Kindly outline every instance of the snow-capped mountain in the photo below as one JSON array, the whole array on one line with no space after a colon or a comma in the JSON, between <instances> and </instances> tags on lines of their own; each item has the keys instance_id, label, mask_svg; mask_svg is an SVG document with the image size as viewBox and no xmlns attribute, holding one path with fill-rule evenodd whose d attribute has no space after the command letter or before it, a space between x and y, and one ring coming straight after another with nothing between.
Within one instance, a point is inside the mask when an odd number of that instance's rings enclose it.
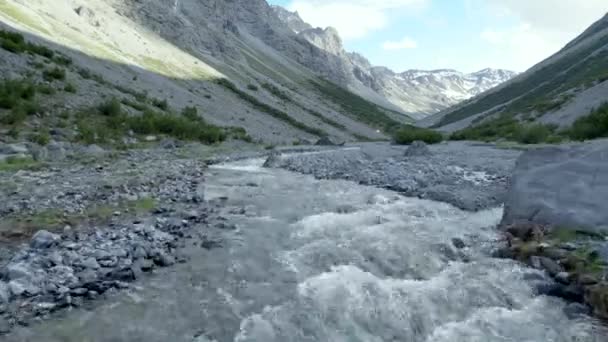
<instances>
[{"instance_id":1,"label":"snow-capped mountain","mask_svg":"<svg viewBox=\"0 0 608 342\"><path fill-rule=\"evenodd\" d=\"M345 51L340 36L334 28L314 28L309 24L303 21L297 12L291 12L279 6L273 6L275 13L292 31L319 48L338 57L341 62L340 71L344 71L348 76L346 81L349 88L360 95L376 101L386 101L412 117L419 119L423 118L478 95L514 77L518 74L509 70L491 69L484 69L473 73L467 74L454 70L408 70L399 74L385 67L374 66L363 56L357 53Z\"/></svg>"}]
</instances>

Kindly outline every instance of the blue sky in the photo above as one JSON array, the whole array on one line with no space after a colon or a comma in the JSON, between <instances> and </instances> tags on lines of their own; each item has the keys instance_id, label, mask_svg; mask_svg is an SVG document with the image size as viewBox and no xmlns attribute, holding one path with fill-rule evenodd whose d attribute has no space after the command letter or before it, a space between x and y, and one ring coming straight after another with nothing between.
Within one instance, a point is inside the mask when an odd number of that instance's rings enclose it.
<instances>
[{"instance_id":1,"label":"blue sky","mask_svg":"<svg viewBox=\"0 0 608 342\"><path fill-rule=\"evenodd\" d=\"M343 38L347 50L360 52L375 65L387 66L394 70L451 68L466 72L476 71L488 67L523 71L555 52L608 11L608 0L268 0L272 4L277 4L299 12L305 21L320 27L332 26L337 28Z\"/></svg>"}]
</instances>

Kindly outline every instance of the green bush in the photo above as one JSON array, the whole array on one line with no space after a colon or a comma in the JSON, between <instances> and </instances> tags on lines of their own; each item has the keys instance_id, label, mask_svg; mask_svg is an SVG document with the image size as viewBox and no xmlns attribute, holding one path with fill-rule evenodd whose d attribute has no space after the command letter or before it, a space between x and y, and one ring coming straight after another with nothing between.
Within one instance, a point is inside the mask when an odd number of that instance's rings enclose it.
<instances>
[{"instance_id":1,"label":"green bush","mask_svg":"<svg viewBox=\"0 0 608 342\"><path fill-rule=\"evenodd\" d=\"M54 51L44 46L31 43L27 42L22 34L15 32L8 31L4 30L0 30L0 47L10 52L18 54L25 52L42 56L50 59L55 55Z\"/></svg>"},{"instance_id":2,"label":"green bush","mask_svg":"<svg viewBox=\"0 0 608 342\"><path fill-rule=\"evenodd\" d=\"M159 113L151 110L147 110L140 116L130 117L126 119L127 126L135 132L141 134L163 134L184 140L197 140L206 143L215 143L225 140L226 136L221 128L207 124L201 120L193 121L183 116L165 113Z\"/></svg>"},{"instance_id":3,"label":"green bush","mask_svg":"<svg viewBox=\"0 0 608 342\"><path fill-rule=\"evenodd\" d=\"M252 91L258 91L259 89L259 87L253 84L249 84L247 85L247 89L248 89Z\"/></svg>"},{"instance_id":4,"label":"green bush","mask_svg":"<svg viewBox=\"0 0 608 342\"><path fill-rule=\"evenodd\" d=\"M166 99L164 99L162 100L154 98L156 99L152 99L152 105L164 111L166 111L170 108Z\"/></svg>"},{"instance_id":5,"label":"green bush","mask_svg":"<svg viewBox=\"0 0 608 342\"><path fill-rule=\"evenodd\" d=\"M76 93L77 91L76 86L71 83L67 83L64 88L64 91L71 93Z\"/></svg>"},{"instance_id":6,"label":"green bush","mask_svg":"<svg viewBox=\"0 0 608 342\"><path fill-rule=\"evenodd\" d=\"M552 134L552 130L549 126L541 124L534 124L527 127L522 127L521 131L517 139L517 142L525 144L537 144L542 143L547 141Z\"/></svg>"},{"instance_id":7,"label":"green bush","mask_svg":"<svg viewBox=\"0 0 608 342\"><path fill-rule=\"evenodd\" d=\"M0 108L11 109L18 105L20 102L25 101L33 100L36 94L36 86L31 82L27 80L6 80L0 84Z\"/></svg>"},{"instance_id":8,"label":"green bush","mask_svg":"<svg viewBox=\"0 0 608 342\"><path fill-rule=\"evenodd\" d=\"M53 58L53 60L56 64L64 66L68 66L72 64L73 62L71 58L66 56L58 55Z\"/></svg>"},{"instance_id":9,"label":"green bush","mask_svg":"<svg viewBox=\"0 0 608 342\"><path fill-rule=\"evenodd\" d=\"M114 98L111 98L111 99L105 102L101 103L98 107L98 109L99 113L105 116L112 117L116 117L121 115L122 111L121 103L118 99Z\"/></svg>"},{"instance_id":10,"label":"green bush","mask_svg":"<svg viewBox=\"0 0 608 342\"><path fill-rule=\"evenodd\" d=\"M577 119L570 128L565 133L572 139L581 141L599 138L608 137L608 101L597 108L592 110L590 114L584 117Z\"/></svg>"},{"instance_id":11,"label":"green bush","mask_svg":"<svg viewBox=\"0 0 608 342\"><path fill-rule=\"evenodd\" d=\"M0 118L0 123L7 125L14 125L18 124L22 122L27 118L27 114L25 110L21 107L14 107L10 112L5 114L1 117Z\"/></svg>"},{"instance_id":12,"label":"green bush","mask_svg":"<svg viewBox=\"0 0 608 342\"><path fill-rule=\"evenodd\" d=\"M37 86L38 93L39 92L46 95L52 95L56 93L56 91L52 86L44 84L41 84Z\"/></svg>"},{"instance_id":13,"label":"green bush","mask_svg":"<svg viewBox=\"0 0 608 342\"><path fill-rule=\"evenodd\" d=\"M193 107L187 107L183 108L182 113L183 116L192 121L200 121L203 119L198 115L198 111L196 107L192 106Z\"/></svg>"},{"instance_id":14,"label":"green bush","mask_svg":"<svg viewBox=\"0 0 608 342\"><path fill-rule=\"evenodd\" d=\"M394 139L395 143L400 144L410 144L416 141L422 141L428 144L435 144L443 141L443 136L441 133L431 130L417 127L409 125L406 125L395 132Z\"/></svg>"},{"instance_id":15,"label":"green bush","mask_svg":"<svg viewBox=\"0 0 608 342\"><path fill-rule=\"evenodd\" d=\"M50 141L50 136L48 132L41 132L37 134L33 136L32 136L30 140L35 143L39 145L44 146L48 145Z\"/></svg>"},{"instance_id":16,"label":"green bush","mask_svg":"<svg viewBox=\"0 0 608 342\"><path fill-rule=\"evenodd\" d=\"M52 69L48 69L43 72L43 78L47 81L51 82L55 80L65 80L66 76L66 73L64 69L57 67L56 67Z\"/></svg>"}]
</instances>

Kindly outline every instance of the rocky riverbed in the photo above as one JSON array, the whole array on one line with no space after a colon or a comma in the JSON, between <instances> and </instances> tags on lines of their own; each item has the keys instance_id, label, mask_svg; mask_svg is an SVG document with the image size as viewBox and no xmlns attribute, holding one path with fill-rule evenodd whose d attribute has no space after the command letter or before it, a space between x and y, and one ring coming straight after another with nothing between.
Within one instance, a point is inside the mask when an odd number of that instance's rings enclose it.
<instances>
[{"instance_id":1,"label":"rocky riverbed","mask_svg":"<svg viewBox=\"0 0 608 342\"><path fill-rule=\"evenodd\" d=\"M0 333L5 333L17 325L27 325L36 320L44 319L57 310L81 306L89 301L128 287L129 283L156 269L187 261L178 251L186 239L197 239L202 246L213 246L206 238L206 227L210 224L226 225L214 218L214 210L222 203L205 201L203 193L204 177L209 150L197 145L178 149L166 146L141 150L84 154L51 162L25 165L23 169L0 172L0 184L2 188L0 238Z\"/></svg>"},{"instance_id":2,"label":"rocky riverbed","mask_svg":"<svg viewBox=\"0 0 608 342\"><path fill-rule=\"evenodd\" d=\"M354 146L329 153L314 153L285 155L272 161L268 166L283 168L288 170L312 175L320 179L344 179L397 191L407 196L446 202L466 210L477 210L499 206L503 203L509 177L517 159L522 152L514 150L498 149L490 145L467 143L453 143L430 146L394 146L384 143L371 143Z\"/></svg>"}]
</instances>

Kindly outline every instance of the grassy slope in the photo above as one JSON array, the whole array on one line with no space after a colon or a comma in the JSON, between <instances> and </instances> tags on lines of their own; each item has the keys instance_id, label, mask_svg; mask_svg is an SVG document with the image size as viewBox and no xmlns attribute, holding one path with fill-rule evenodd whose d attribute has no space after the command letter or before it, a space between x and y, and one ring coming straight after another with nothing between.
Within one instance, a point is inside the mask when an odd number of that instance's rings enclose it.
<instances>
[{"instance_id":1,"label":"grassy slope","mask_svg":"<svg viewBox=\"0 0 608 342\"><path fill-rule=\"evenodd\" d=\"M598 51L608 44L608 35L597 40L590 45L566 54L554 62L543 67L533 72L525 78L507 85L498 91L488 94L475 101L461 107L445 116L436 126L443 126L486 111L512 100L501 112L511 115L536 111L542 114L547 111L558 108L567 100L559 95L573 88L585 88L596 82L601 82L608 79L608 51ZM603 27L595 26L593 31L597 31ZM607 27L608 23L604 23L603 28Z\"/></svg>"}]
</instances>

